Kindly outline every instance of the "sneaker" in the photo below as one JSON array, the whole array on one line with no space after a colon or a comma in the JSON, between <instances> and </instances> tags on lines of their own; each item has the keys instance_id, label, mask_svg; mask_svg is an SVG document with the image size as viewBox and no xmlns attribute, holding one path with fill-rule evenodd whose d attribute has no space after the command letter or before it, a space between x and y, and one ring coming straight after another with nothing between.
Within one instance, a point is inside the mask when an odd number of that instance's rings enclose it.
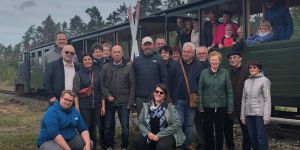
<instances>
[{"instance_id":1,"label":"sneaker","mask_svg":"<svg viewBox=\"0 0 300 150\"><path fill-rule=\"evenodd\" d=\"M105 150L113 150L113 148L109 147Z\"/></svg>"},{"instance_id":2,"label":"sneaker","mask_svg":"<svg viewBox=\"0 0 300 150\"><path fill-rule=\"evenodd\" d=\"M122 148L121 150L128 150L126 148Z\"/></svg>"}]
</instances>

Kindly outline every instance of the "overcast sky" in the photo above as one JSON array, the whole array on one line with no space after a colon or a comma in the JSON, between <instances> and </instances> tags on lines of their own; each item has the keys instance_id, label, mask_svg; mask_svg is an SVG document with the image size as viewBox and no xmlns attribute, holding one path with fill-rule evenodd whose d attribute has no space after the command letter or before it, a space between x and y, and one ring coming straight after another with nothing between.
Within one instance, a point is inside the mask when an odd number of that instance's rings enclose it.
<instances>
[{"instance_id":1,"label":"overcast sky","mask_svg":"<svg viewBox=\"0 0 300 150\"><path fill-rule=\"evenodd\" d=\"M131 4L133 7L136 3L136 0L1 0L0 9L0 18L1 22L0 25L0 42L6 46L10 44L14 45L22 40L22 37L31 24L35 24L36 26L41 25L41 22L50 14L55 22L60 22L67 21L69 24L69 20L74 17L75 14L80 16L86 23L89 21L89 16L85 12L86 9L95 6L97 6L105 20L109 13L113 11L117 8L125 1L127 5Z\"/></svg>"}]
</instances>

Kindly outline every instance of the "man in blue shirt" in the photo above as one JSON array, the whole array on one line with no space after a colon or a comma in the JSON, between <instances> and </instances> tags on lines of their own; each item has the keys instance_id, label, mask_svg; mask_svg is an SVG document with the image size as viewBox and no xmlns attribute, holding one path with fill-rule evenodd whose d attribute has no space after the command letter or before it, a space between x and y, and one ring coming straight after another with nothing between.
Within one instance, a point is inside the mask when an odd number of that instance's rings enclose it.
<instances>
[{"instance_id":1,"label":"man in blue shirt","mask_svg":"<svg viewBox=\"0 0 300 150\"><path fill-rule=\"evenodd\" d=\"M87 129L83 119L78 111L77 111L72 107L74 99L75 94L70 90L64 90L61 95L60 100L55 102L54 105L49 108L45 114L41 122L41 128L39 137L37 141L37 145L40 150L58 150L65 149L63 150L79 149L90 150L92 146L90 139L89 133ZM80 133L80 135L77 134Z\"/></svg>"}]
</instances>

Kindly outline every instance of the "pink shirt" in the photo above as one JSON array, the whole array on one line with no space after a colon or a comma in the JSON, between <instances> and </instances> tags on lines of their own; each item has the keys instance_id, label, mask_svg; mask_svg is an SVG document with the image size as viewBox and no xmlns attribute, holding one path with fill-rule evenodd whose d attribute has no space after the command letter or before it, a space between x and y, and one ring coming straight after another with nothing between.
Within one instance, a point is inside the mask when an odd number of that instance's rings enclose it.
<instances>
[{"instance_id":1,"label":"pink shirt","mask_svg":"<svg viewBox=\"0 0 300 150\"><path fill-rule=\"evenodd\" d=\"M222 24L218 24L215 29L215 34L213 36L213 41L212 43L216 45L219 43L220 43L220 42L222 38L225 34L225 26L228 24L220 23ZM232 22L228 23L232 25L233 35L237 35L237 30L239 26L238 24Z\"/></svg>"}]
</instances>

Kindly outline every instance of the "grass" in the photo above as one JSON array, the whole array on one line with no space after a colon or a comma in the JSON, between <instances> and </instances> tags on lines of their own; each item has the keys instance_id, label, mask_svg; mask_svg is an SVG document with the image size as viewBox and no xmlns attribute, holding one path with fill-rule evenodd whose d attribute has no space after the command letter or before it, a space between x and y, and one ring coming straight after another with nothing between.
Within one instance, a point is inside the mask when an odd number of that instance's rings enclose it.
<instances>
[{"instance_id":1,"label":"grass","mask_svg":"<svg viewBox=\"0 0 300 150\"><path fill-rule=\"evenodd\" d=\"M20 102L20 100L5 96L1 95L0 100L0 149L11 150L30 150L37 149L35 144L39 133L39 128L41 117L42 119L44 105L38 106L34 106L40 109L32 109L29 103Z\"/></svg>"}]
</instances>

